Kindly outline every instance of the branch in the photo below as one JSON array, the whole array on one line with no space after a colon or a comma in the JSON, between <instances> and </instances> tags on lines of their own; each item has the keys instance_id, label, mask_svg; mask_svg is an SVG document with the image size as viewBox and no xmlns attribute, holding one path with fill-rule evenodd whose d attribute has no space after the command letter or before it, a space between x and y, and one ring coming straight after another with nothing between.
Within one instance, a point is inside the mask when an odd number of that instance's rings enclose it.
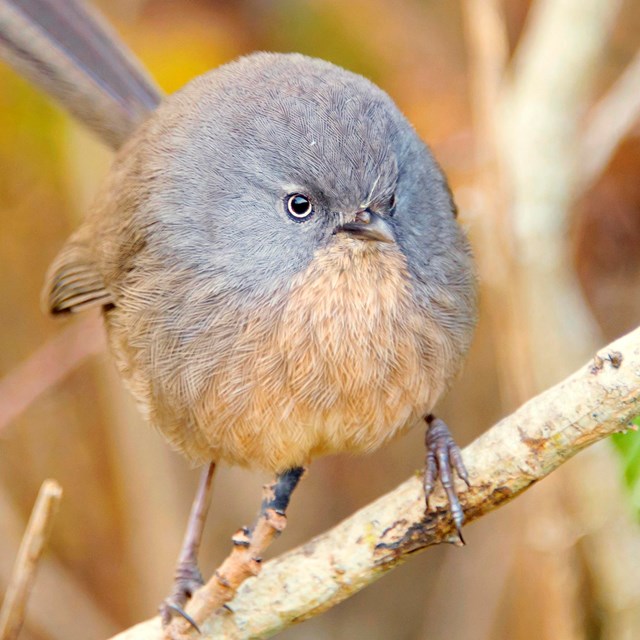
<instances>
[{"instance_id":1,"label":"branch","mask_svg":"<svg viewBox=\"0 0 640 640\"><path fill-rule=\"evenodd\" d=\"M33 585L39 560L48 541L53 521L57 511L62 495L62 490L59 484L53 480L46 480L42 485L23 538L0 612L0 639L5 640L14 640L18 635L23 623L27 601Z\"/></svg>"},{"instance_id":2,"label":"branch","mask_svg":"<svg viewBox=\"0 0 640 640\"><path fill-rule=\"evenodd\" d=\"M202 627L202 639L221 638L237 640L247 638L266 638L291 625L323 612L366 586L406 560L413 553L442 542L454 542L456 538L442 493L434 498L428 518L424 514L424 499L420 477L414 476L391 492L356 513L326 533L266 564L259 577L245 581L230 606L231 612L223 610L212 615ZM514 413L497 424L465 449L464 458L470 474L472 487L461 495L467 522L471 522L511 500L581 450L613 433L625 430L640 412L640 328L601 350L593 360L561 383L526 403ZM111 640L156 640L163 636L156 617L122 633Z\"/></svg>"}]
</instances>

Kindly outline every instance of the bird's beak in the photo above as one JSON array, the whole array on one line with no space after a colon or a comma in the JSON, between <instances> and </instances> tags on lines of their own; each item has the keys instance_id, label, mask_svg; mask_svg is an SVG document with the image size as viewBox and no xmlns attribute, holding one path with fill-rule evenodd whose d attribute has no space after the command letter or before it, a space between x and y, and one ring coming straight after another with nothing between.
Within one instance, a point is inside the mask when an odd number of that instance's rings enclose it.
<instances>
[{"instance_id":1,"label":"bird's beak","mask_svg":"<svg viewBox=\"0 0 640 640\"><path fill-rule=\"evenodd\" d=\"M390 225L384 218L368 209L357 212L354 222L344 224L338 227L336 231L343 231L355 237L363 240L376 241L391 243L396 242Z\"/></svg>"}]
</instances>

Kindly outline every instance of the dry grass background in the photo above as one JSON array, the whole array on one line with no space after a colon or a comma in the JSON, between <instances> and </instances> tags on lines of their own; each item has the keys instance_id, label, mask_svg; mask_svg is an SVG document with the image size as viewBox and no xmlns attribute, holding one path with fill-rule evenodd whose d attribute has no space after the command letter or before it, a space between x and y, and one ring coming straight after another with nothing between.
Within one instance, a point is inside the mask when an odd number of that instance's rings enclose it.
<instances>
[{"instance_id":1,"label":"dry grass background","mask_svg":"<svg viewBox=\"0 0 640 640\"><path fill-rule=\"evenodd\" d=\"M10 71L0 66L0 484L0 592L4 589L23 529L40 484L45 477L57 478L65 492L49 552L37 581L23 634L24 640L99 639L152 614L168 588L197 477L138 416L103 349L97 317L56 323L39 312L39 294L45 270L58 248L83 215L109 163L109 152ZM517 640L640 637L640 592L636 583L640 557L622 555L623 572L611 573L620 563L615 550L640 548L640 529L626 516L624 494L616 470L598 460L589 467L571 465L552 491L547 481L513 504L468 529L466 549L439 548L422 555L323 616L281 633L287 640L324 638ZM236 1L104 0L100 6L166 91L175 90L198 73L256 49L297 51L322 57L368 76L390 93L432 148L449 176L478 254L486 251L487 238L479 232L485 195L480 187L468 49L462 5L428 0L320 0ZM570 251L590 307L603 332L602 344L640 323L640 141L636 125L605 171L572 208ZM287 533L273 546L273 555L304 541L392 487L422 465L422 434L414 432L374 455L361 458L338 457L316 461L292 502ZM459 443L466 444L507 410L496 367L497 337L489 319L512 301L485 294L479 331L465 372L438 411L453 427ZM230 533L255 516L264 475L223 467L218 474L202 558L205 575L228 553ZM594 73L595 99L603 95L640 48L640 2L624 1ZM508 54L515 49L530 7L524 0L505 2ZM569 478L586 474L596 493ZM600 522L616 518L615 532L603 532ZM82 332L67 327L82 323Z\"/></svg>"}]
</instances>

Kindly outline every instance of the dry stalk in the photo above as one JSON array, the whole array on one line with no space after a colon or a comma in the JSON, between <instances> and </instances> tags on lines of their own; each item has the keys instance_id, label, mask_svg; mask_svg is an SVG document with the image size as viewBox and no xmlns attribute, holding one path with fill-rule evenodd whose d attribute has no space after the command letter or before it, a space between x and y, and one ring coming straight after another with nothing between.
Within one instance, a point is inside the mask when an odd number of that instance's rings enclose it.
<instances>
[{"instance_id":1,"label":"dry stalk","mask_svg":"<svg viewBox=\"0 0 640 640\"><path fill-rule=\"evenodd\" d=\"M0 612L0 640L13 640L17 638L24 621L26 606L35 578L38 562L48 541L53 521L57 511L62 495L62 488L55 480L46 480L42 485L19 549L12 574Z\"/></svg>"},{"instance_id":2,"label":"dry stalk","mask_svg":"<svg viewBox=\"0 0 640 640\"><path fill-rule=\"evenodd\" d=\"M582 137L580 156L581 160L580 189L584 192L597 180L605 169L621 143L637 124L640 117L640 51L638 51L630 63L608 91L590 111L585 132Z\"/></svg>"}]
</instances>

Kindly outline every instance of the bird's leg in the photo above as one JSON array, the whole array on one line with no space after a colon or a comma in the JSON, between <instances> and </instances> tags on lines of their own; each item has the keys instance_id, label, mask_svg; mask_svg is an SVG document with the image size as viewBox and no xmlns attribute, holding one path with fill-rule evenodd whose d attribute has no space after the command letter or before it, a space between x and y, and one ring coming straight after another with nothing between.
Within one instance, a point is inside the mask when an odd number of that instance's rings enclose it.
<instances>
[{"instance_id":1,"label":"bird's leg","mask_svg":"<svg viewBox=\"0 0 640 640\"><path fill-rule=\"evenodd\" d=\"M167 631L166 637L173 639L186 638L191 626L196 628L216 610L226 605L234 596L238 588L247 578L257 575L260 571L263 553L271 543L286 527L286 512L292 493L298 484L304 472L304 468L296 467L278 475L274 483L265 486L261 508L253 529L243 527L232 536L233 548L231 553L217 570L207 584L196 592L187 607L187 619L175 618Z\"/></svg>"},{"instance_id":2,"label":"bird's leg","mask_svg":"<svg viewBox=\"0 0 640 640\"><path fill-rule=\"evenodd\" d=\"M167 626L175 614L181 615L192 624L194 624L184 610L184 606L193 593L205 583L198 567L198 553L205 523L211 499L212 483L216 464L212 461L201 473L198 488L192 506L185 534L176 567L172 594L160 605L160 613L163 626Z\"/></svg>"},{"instance_id":3,"label":"bird's leg","mask_svg":"<svg viewBox=\"0 0 640 640\"><path fill-rule=\"evenodd\" d=\"M461 529L464 519L464 514L456 491L453 470L469 486L468 474L463 461L460 449L454 441L446 424L431 414L426 417L427 429L425 438L426 450L426 455L424 477L424 488L427 511L429 498L434 488L436 480L439 478L446 494L450 506L450 510L461 542L464 544Z\"/></svg>"}]
</instances>

